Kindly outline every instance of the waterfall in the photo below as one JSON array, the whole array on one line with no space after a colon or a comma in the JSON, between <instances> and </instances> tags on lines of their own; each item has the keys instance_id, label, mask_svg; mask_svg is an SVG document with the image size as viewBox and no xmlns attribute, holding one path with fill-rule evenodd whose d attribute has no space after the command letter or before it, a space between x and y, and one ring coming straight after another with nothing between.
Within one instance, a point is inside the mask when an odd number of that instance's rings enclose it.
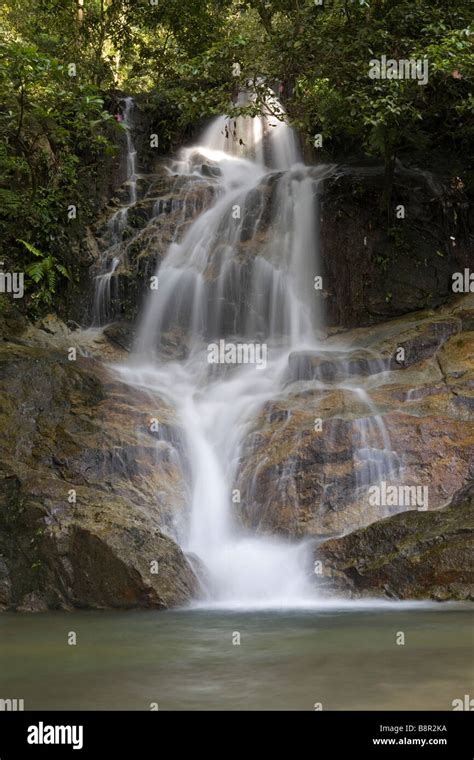
<instances>
[{"instance_id":1,"label":"waterfall","mask_svg":"<svg viewBox=\"0 0 474 760\"><path fill-rule=\"evenodd\" d=\"M127 183L129 191L129 201L128 208L135 203L137 199L136 184L137 179L136 170L136 152L132 136L132 116L134 105L133 98L127 96L124 101L125 105L123 115L123 124L125 129L126 135L127 153L126 157L127 165Z\"/></svg>"},{"instance_id":2,"label":"waterfall","mask_svg":"<svg viewBox=\"0 0 474 760\"><path fill-rule=\"evenodd\" d=\"M109 317L109 310L112 294L113 277L119 264L119 259L116 254L118 249L122 242L123 233L127 225L129 209L137 203L137 194L136 151L132 136L134 100L128 96L123 101L123 112L121 116L126 138L126 178L127 202L113 213L107 224L108 247L103 251L99 264L99 272L95 277L95 287L93 307L93 324L103 324Z\"/></svg>"},{"instance_id":3,"label":"waterfall","mask_svg":"<svg viewBox=\"0 0 474 760\"><path fill-rule=\"evenodd\" d=\"M301 162L293 129L270 114L260 118L214 119L197 145L183 150L172 166L173 174L189 176L211 171L215 185L213 205L193 219L181 240L173 240L155 272L159 288L149 291L139 323L134 356L118 370L125 381L159 395L174 407L183 436L182 445L189 477L189 521L175 536L185 551L198 555L207 569L207 605L240 606L290 606L312 604L315 592L308 573L309 544L249 533L238 521L235 510L241 496L235 487L244 438L263 403L283 393L290 352L319 346L315 337L323 321L322 296L314 287L314 278L320 274L318 223L321 182L334 171L332 166L307 167ZM188 350L184 359L166 359L161 349L168 333L175 330ZM383 436L384 449L390 446Z\"/></svg>"}]
</instances>

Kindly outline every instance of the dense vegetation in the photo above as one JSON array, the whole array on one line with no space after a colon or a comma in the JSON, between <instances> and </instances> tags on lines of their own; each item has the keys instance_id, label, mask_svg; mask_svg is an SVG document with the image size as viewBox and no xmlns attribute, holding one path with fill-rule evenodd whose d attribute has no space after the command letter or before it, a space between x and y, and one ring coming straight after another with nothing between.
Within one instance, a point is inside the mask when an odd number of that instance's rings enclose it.
<instances>
[{"instance_id":1,"label":"dense vegetation","mask_svg":"<svg viewBox=\"0 0 474 760\"><path fill-rule=\"evenodd\" d=\"M235 96L241 85L255 92L255 104L246 111L259 112L268 84L279 91L291 121L298 127L316 157L376 157L384 162L389 185L395 159L438 170L470 191L474 180L464 158L472 152L474 117L472 37L469 28L470 0L311 0L8 0L0 11L2 38L0 48L0 237L4 264L28 272L31 291L27 306L34 315L49 305L59 282L75 277L72 243L95 212L91 180L101 172L105 158L114 151L121 125L113 118L110 93L141 93L160 113L160 144L167 150L179 141L189 127L218 112L238 113ZM429 59L429 81L423 87L414 79L372 80L368 75L370 58Z\"/></svg>"}]
</instances>

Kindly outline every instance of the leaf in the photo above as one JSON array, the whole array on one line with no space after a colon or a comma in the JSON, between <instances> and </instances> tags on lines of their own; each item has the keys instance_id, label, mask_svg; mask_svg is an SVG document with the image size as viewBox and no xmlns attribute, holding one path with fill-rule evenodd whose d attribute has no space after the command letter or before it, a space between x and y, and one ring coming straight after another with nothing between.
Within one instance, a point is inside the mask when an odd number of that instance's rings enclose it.
<instances>
[{"instance_id":1,"label":"leaf","mask_svg":"<svg viewBox=\"0 0 474 760\"><path fill-rule=\"evenodd\" d=\"M57 263L56 266L56 270L65 277L70 280L71 280L71 276L68 270L64 265Z\"/></svg>"},{"instance_id":2,"label":"leaf","mask_svg":"<svg viewBox=\"0 0 474 760\"><path fill-rule=\"evenodd\" d=\"M29 252L33 253L34 255L43 258L46 256L41 251L31 244L21 239L17 239L17 242L19 242L23 244Z\"/></svg>"},{"instance_id":3,"label":"leaf","mask_svg":"<svg viewBox=\"0 0 474 760\"><path fill-rule=\"evenodd\" d=\"M50 294L54 293L56 289L56 280L57 282L56 274L55 270L53 268L49 268L47 273L47 277L48 287Z\"/></svg>"},{"instance_id":4,"label":"leaf","mask_svg":"<svg viewBox=\"0 0 474 760\"><path fill-rule=\"evenodd\" d=\"M45 274L45 270L42 262L36 262L26 267L26 272L31 278L34 282L39 283L43 278Z\"/></svg>"}]
</instances>

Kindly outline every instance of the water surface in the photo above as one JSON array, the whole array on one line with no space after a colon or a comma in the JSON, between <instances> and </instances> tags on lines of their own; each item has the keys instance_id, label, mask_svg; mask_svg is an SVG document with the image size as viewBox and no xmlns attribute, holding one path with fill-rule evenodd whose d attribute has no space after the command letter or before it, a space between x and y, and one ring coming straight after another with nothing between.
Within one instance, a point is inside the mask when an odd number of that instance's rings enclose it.
<instances>
[{"instance_id":1,"label":"water surface","mask_svg":"<svg viewBox=\"0 0 474 760\"><path fill-rule=\"evenodd\" d=\"M312 710L319 701L326 710L396 709L450 710L452 700L473 693L473 639L472 612L462 605L390 605L367 608L330 605L319 609L270 611L188 610L165 612L93 612L26 615L7 613L0 615L0 698L24 698L26 709L120 709L148 710L155 701L161 710ZM77 646L68 646L66 636L73 630L77 635ZM405 633L405 646L396 643L398 633Z\"/></svg>"}]
</instances>

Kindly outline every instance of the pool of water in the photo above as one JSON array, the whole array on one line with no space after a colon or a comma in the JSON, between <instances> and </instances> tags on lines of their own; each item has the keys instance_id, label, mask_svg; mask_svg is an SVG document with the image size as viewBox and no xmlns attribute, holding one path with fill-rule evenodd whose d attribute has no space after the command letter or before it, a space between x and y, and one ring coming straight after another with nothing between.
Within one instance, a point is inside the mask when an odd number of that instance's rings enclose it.
<instances>
[{"instance_id":1,"label":"pool of water","mask_svg":"<svg viewBox=\"0 0 474 760\"><path fill-rule=\"evenodd\" d=\"M453 700L473 693L473 622L471 609L464 605L420 605L338 606L334 604L317 609L297 610L218 610L194 609L165 612L85 612L26 615L10 613L0 614L0 698L25 699L25 709L123 709L148 710L153 702L162 710L314 710L317 702L326 710L451 710ZM76 633L76 646L67 644L70 632Z\"/></svg>"}]
</instances>

